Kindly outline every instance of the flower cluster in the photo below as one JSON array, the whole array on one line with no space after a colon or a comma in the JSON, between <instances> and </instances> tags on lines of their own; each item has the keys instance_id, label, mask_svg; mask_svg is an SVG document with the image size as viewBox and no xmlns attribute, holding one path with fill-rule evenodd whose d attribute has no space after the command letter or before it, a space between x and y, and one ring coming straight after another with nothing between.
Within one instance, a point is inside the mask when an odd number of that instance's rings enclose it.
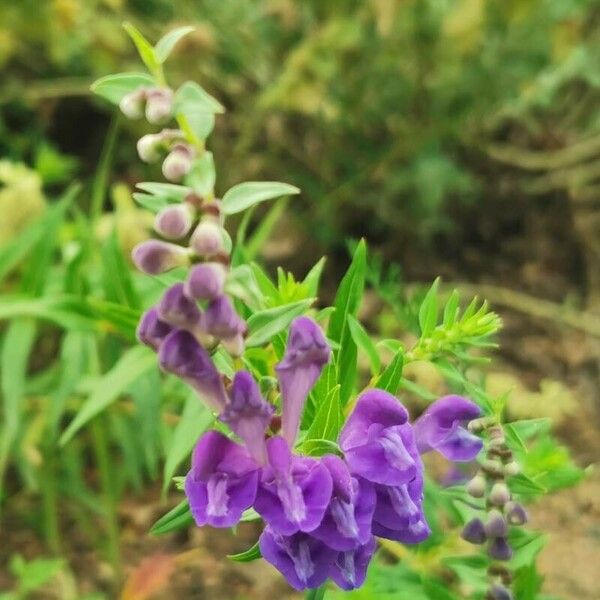
<instances>
[{"instance_id":1,"label":"flower cluster","mask_svg":"<svg viewBox=\"0 0 600 600\"><path fill-rule=\"evenodd\" d=\"M463 428L462 424L480 415L478 406L458 396L442 398L411 426L406 410L398 400L383 390L371 389L360 395L338 438L342 456L330 454L317 459L293 453L306 398L330 357L330 348L318 324L306 317L297 318L290 327L285 355L276 368L281 398L281 432L271 432L275 408L264 399L254 378L248 371L238 371L226 389L207 353L198 353L190 317L191 309L180 310L187 324L174 341L170 332L160 343L161 365L196 387L240 441L235 441L217 431L205 432L194 449L191 468L185 480L185 492L197 526L230 527L237 524L246 510L253 507L267 524L258 542L263 557L277 568L296 589L316 588L330 578L344 589L353 589L363 584L368 564L376 549L375 536L413 544L426 539L430 532L423 510L423 465L419 455L434 448L453 461L471 460L481 449L480 439ZM145 339L162 337L163 320L153 320L153 326L142 330L162 331ZM164 319L163 301L155 310ZM176 301L186 298L184 285ZM177 359L164 360L172 353Z\"/></svg>"}]
</instances>

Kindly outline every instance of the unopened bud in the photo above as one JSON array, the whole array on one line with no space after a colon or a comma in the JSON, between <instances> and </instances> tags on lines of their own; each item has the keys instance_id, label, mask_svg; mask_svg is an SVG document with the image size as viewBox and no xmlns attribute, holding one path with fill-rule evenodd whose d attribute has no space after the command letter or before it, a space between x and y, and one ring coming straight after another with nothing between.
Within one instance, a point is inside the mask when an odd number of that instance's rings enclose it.
<instances>
[{"instance_id":1,"label":"unopened bud","mask_svg":"<svg viewBox=\"0 0 600 600\"><path fill-rule=\"evenodd\" d=\"M214 300L223 294L226 275L226 270L224 266L218 263L212 262L197 264L190 272L184 286L185 293L190 297L199 300Z\"/></svg>"},{"instance_id":2,"label":"unopened bud","mask_svg":"<svg viewBox=\"0 0 600 600\"><path fill-rule=\"evenodd\" d=\"M483 461L481 465L481 469L486 473L494 477L503 477L504 474L503 465L499 460L488 459Z\"/></svg>"},{"instance_id":3,"label":"unopened bud","mask_svg":"<svg viewBox=\"0 0 600 600\"><path fill-rule=\"evenodd\" d=\"M168 88L164 88L160 89L156 88L147 92L147 99L145 112L147 120L153 124L161 124L168 120L172 115L173 101L173 91Z\"/></svg>"},{"instance_id":4,"label":"unopened bud","mask_svg":"<svg viewBox=\"0 0 600 600\"><path fill-rule=\"evenodd\" d=\"M519 464L515 461L511 461L504 466L504 471L505 475L510 476L514 476L519 474L521 470Z\"/></svg>"},{"instance_id":5,"label":"unopened bud","mask_svg":"<svg viewBox=\"0 0 600 600\"><path fill-rule=\"evenodd\" d=\"M478 518L473 518L465 525L461 533L461 537L466 541L472 544L483 544L487 539L483 522Z\"/></svg>"},{"instance_id":6,"label":"unopened bud","mask_svg":"<svg viewBox=\"0 0 600 600\"><path fill-rule=\"evenodd\" d=\"M163 162L162 167L162 171L165 178L171 181L180 181L190 170L192 166L194 155L193 149L188 145L179 143L173 146L173 147Z\"/></svg>"},{"instance_id":7,"label":"unopened bud","mask_svg":"<svg viewBox=\"0 0 600 600\"><path fill-rule=\"evenodd\" d=\"M143 162L150 163L158 161L161 156L161 145L163 141L161 134L147 134L138 140L137 147L138 155Z\"/></svg>"},{"instance_id":8,"label":"unopened bud","mask_svg":"<svg viewBox=\"0 0 600 600\"><path fill-rule=\"evenodd\" d=\"M119 108L126 117L130 119L139 119L144 115L143 110L146 92L146 88L141 87L125 95L121 100L119 104Z\"/></svg>"},{"instance_id":9,"label":"unopened bud","mask_svg":"<svg viewBox=\"0 0 600 600\"><path fill-rule=\"evenodd\" d=\"M502 585L498 584L493 584L488 591L486 596L486 600L513 600L513 596L510 590Z\"/></svg>"},{"instance_id":10,"label":"unopened bud","mask_svg":"<svg viewBox=\"0 0 600 600\"><path fill-rule=\"evenodd\" d=\"M494 505L499 507L503 507L511 498L510 492L507 486L504 482L496 482L492 487L489 495L489 499L490 503Z\"/></svg>"},{"instance_id":11,"label":"unopened bud","mask_svg":"<svg viewBox=\"0 0 600 600\"><path fill-rule=\"evenodd\" d=\"M183 266L189 264L189 255L187 249L181 247L173 244L157 240L147 240L135 246L132 252L132 259L137 268L147 274L156 275L179 266Z\"/></svg>"},{"instance_id":12,"label":"unopened bud","mask_svg":"<svg viewBox=\"0 0 600 600\"><path fill-rule=\"evenodd\" d=\"M475 498L481 498L484 496L486 488L486 481L484 476L480 473L479 473L469 481L466 487L466 490L468 494Z\"/></svg>"},{"instance_id":13,"label":"unopened bud","mask_svg":"<svg viewBox=\"0 0 600 600\"><path fill-rule=\"evenodd\" d=\"M501 538L493 538L488 545L487 552L490 557L496 560L507 561L512 558L513 552L506 538L499 537Z\"/></svg>"},{"instance_id":14,"label":"unopened bud","mask_svg":"<svg viewBox=\"0 0 600 600\"><path fill-rule=\"evenodd\" d=\"M198 255L206 257L215 256L224 250L223 239L223 234L220 225L215 222L211 219L205 219L200 222L196 228L193 234L190 242L192 247Z\"/></svg>"},{"instance_id":15,"label":"unopened bud","mask_svg":"<svg viewBox=\"0 0 600 600\"><path fill-rule=\"evenodd\" d=\"M155 217L154 226L155 231L163 237L172 240L177 240L182 238L188 234L191 228L193 221L193 207L186 203L170 205L162 209Z\"/></svg>"},{"instance_id":16,"label":"unopened bud","mask_svg":"<svg viewBox=\"0 0 600 600\"><path fill-rule=\"evenodd\" d=\"M506 520L500 511L496 509L492 509L489 513L485 525L485 533L490 538L506 537L508 534L508 526Z\"/></svg>"},{"instance_id":17,"label":"unopened bud","mask_svg":"<svg viewBox=\"0 0 600 600\"><path fill-rule=\"evenodd\" d=\"M505 511L507 516L508 522L512 525L522 525L528 522L528 516L527 512L523 506L519 503L513 501L509 501L505 506Z\"/></svg>"}]
</instances>

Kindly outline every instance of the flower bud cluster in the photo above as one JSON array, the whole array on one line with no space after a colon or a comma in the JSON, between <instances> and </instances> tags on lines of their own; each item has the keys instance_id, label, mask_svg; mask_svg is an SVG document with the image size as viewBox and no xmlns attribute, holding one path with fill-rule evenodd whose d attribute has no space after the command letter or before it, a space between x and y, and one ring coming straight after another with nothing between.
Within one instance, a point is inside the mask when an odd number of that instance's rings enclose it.
<instances>
[{"instance_id":1,"label":"flower bud cluster","mask_svg":"<svg viewBox=\"0 0 600 600\"><path fill-rule=\"evenodd\" d=\"M504 563L512 558L513 551L508 540L510 526L519 526L527 523L527 513L521 504L514 501L507 483L507 478L519 474L519 466L507 444L502 426L485 418L473 420L469 425L470 431L477 433L486 432L488 439L479 471L467 484L466 490L472 497L485 499L485 514L483 518L476 517L467 522L462 531L462 538L473 544L487 544L487 554L493 561L488 570L490 585L486 596L486 600L512 600L513 596L510 590L512 575Z\"/></svg>"},{"instance_id":2,"label":"flower bud cluster","mask_svg":"<svg viewBox=\"0 0 600 600\"><path fill-rule=\"evenodd\" d=\"M119 105L120 109L127 118L134 119L140 119L145 115L148 122L154 124L163 124L171 118L173 110L173 105L174 93L170 88L162 87L150 87L142 86L124 96Z\"/></svg>"}]
</instances>

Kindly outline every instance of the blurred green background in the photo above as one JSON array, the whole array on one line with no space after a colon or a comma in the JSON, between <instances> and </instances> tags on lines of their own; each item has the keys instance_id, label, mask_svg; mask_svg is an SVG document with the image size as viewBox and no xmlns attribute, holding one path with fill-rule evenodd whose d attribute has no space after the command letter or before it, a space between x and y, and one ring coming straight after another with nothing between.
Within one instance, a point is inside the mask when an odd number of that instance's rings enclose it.
<instances>
[{"instance_id":1,"label":"blurred green background","mask_svg":"<svg viewBox=\"0 0 600 600\"><path fill-rule=\"evenodd\" d=\"M169 65L173 85L194 78L228 108L208 143L218 165L218 191L244 180L281 180L300 186L303 195L289 204L260 253L265 263L284 265L301 275L323 254L329 255L325 294L336 284L347 261L347 240L365 236L380 258L370 283L382 293L402 293L387 279L428 282L440 274L508 309L497 385L514 385L532 406L532 416L548 413L557 419L575 406L564 402L567 388L575 392L583 425L565 425L565 435L584 460L596 455L589 424L598 422L600 299L600 2L593 0L0 0L0 247L9 245L76 180L84 186L75 206L84 215L99 197L104 213L91 232L94 239L109 240L113 224L125 253L149 231L148 217L135 209L129 195L135 182L160 177L157 170L138 161L134 141L148 131L143 124L124 122L105 102L90 95L89 83L109 73L139 70L139 58L120 24L130 20L152 41L175 26L192 24L197 29L178 44ZM9 480L8 496L23 485L27 492L13 518L13 545L30 558L45 552L34 543L29 552L27 527L42 528L35 516L44 429L31 411ZM123 475L123 486L148 498L147 480L157 477L159 434L154 432L141 467ZM93 461L85 452L67 464L68 477L87 485L85 464L103 459L97 434ZM32 371L59 353L56 334L44 335L28 365ZM366 320L377 330L385 330L398 315L377 314L367 299ZM75 234L61 231L61 257L67 260ZM28 569L13 557L7 582ZM103 157L108 131L117 136L112 155ZM77 502L93 511L94 499L81 489ZM13 279L3 283L3 292L13 292L19 284ZM45 382L40 379L28 392L34 399ZM118 510L135 522L126 502ZM87 519L71 516L79 531ZM106 174L109 194L99 194ZM254 228L267 208L255 212ZM10 554L2 550L0 572Z\"/></svg>"}]
</instances>

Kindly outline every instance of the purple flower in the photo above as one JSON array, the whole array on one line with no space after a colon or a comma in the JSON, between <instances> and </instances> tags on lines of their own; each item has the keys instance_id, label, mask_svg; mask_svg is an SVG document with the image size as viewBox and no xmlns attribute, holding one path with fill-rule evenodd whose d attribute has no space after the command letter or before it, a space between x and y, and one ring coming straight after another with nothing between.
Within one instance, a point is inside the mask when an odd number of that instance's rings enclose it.
<instances>
[{"instance_id":1,"label":"purple flower","mask_svg":"<svg viewBox=\"0 0 600 600\"><path fill-rule=\"evenodd\" d=\"M189 502L191 512L198 527L206 524L216 527L231 527L238 523L244 511L250 507L255 500L259 475L259 467L243 448L217 431L209 431L203 435L195 447L192 456L192 466L185 479L185 492Z\"/></svg>"},{"instance_id":2,"label":"purple flower","mask_svg":"<svg viewBox=\"0 0 600 600\"><path fill-rule=\"evenodd\" d=\"M351 472L375 483L394 486L410 482L417 475L417 465L407 448L411 440L410 428L401 427L408 421L408 412L396 398L383 390L373 389L365 392L359 397L353 410L341 432L339 441Z\"/></svg>"},{"instance_id":3,"label":"purple flower","mask_svg":"<svg viewBox=\"0 0 600 600\"><path fill-rule=\"evenodd\" d=\"M324 542L333 549L340 551L352 550L369 542L371 535L371 524L375 508L376 498L373 484L365 480L352 477L344 461L339 457L332 455L327 455L321 459L331 476L333 484L331 500L321 524L310 534Z\"/></svg>"},{"instance_id":4,"label":"purple flower","mask_svg":"<svg viewBox=\"0 0 600 600\"><path fill-rule=\"evenodd\" d=\"M214 300L223 295L226 276L226 271L223 265L213 262L197 264L192 268L184 285L186 295L197 300Z\"/></svg>"},{"instance_id":5,"label":"purple flower","mask_svg":"<svg viewBox=\"0 0 600 600\"><path fill-rule=\"evenodd\" d=\"M481 410L475 403L460 396L451 395L442 398L430 405L423 415L414 422L413 427L418 450L421 454L431 450L436 450L450 460L457 462L465 462L474 459L482 448L482 440L468 431L461 425L481 415Z\"/></svg>"},{"instance_id":6,"label":"purple flower","mask_svg":"<svg viewBox=\"0 0 600 600\"><path fill-rule=\"evenodd\" d=\"M228 297L222 296L210 303L204 312L202 322L203 329L215 337L219 338L228 351L237 356L243 352L243 339L247 329L245 321L240 318Z\"/></svg>"},{"instance_id":7,"label":"purple flower","mask_svg":"<svg viewBox=\"0 0 600 600\"><path fill-rule=\"evenodd\" d=\"M189 257L187 249L181 247L170 243L158 240L147 240L135 246L132 252L132 260L138 269L147 274L154 275L159 274L179 266L186 266L189 262Z\"/></svg>"},{"instance_id":8,"label":"purple flower","mask_svg":"<svg viewBox=\"0 0 600 600\"><path fill-rule=\"evenodd\" d=\"M265 439L265 432L271 420L274 410L273 406L266 402L262 397L257 384L249 372L245 371L238 371L234 377L231 389L229 393L230 401L220 416L220 420L228 424L231 430L243 440L249 452L256 461L263 466L267 461Z\"/></svg>"},{"instance_id":9,"label":"purple flower","mask_svg":"<svg viewBox=\"0 0 600 600\"><path fill-rule=\"evenodd\" d=\"M198 329L201 317L201 312L196 302L185 295L183 283L176 283L166 290L157 306L158 315L161 320L166 322L175 327L192 331Z\"/></svg>"},{"instance_id":10,"label":"purple flower","mask_svg":"<svg viewBox=\"0 0 600 600\"><path fill-rule=\"evenodd\" d=\"M299 591L318 587L326 581L332 569L336 553L324 543L303 532L296 533L290 536L284 536L268 525L261 535L259 541L259 545L263 558L281 572L291 586Z\"/></svg>"},{"instance_id":11,"label":"purple flower","mask_svg":"<svg viewBox=\"0 0 600 600\"><path fill-rule=\"evenodd\" d=\"M367 542L355 549L338 553L332 566L330 572L331 579L341 588L345 590L351 590L361 587L365 580L369 563L376 549L376 543L374 537L371 535Z\"/></svg>"},{"instance_id":12,"label":"purple flower","mask_svg":"<svg viewBox=\"0 0 600 600\"><path fill-rule=\"evenodd\" d=\"M196 390L205 402L214 410L219 413L227 405L228 400L220 373L216 369L209 355L192 334L184 330L174 330L164 340L160 347L159 354L159 362L162 369L173 374L182 379Z\"/></svg>"},{"instance_id":13,"label":"purple flower","mask_svg":"<svg viewBox=\"0 0 600 600\"><path fill-rule=\"evenodd\" d=\"M289 446L293 447L297 435L304 403L308 394L319 377L323 367L329 360L330 354L330 348L319 326L312 320L306 317L299 317L291 323L285 355L276 368L282 399L282 434Z\"/></svg>"},{"instance_id":14,"label":"purple flower","mask_svg":"<svg viewBox=\"0 0 600 600\"><path fill-rule=\"evenodd\" d=\"M283 535L291 535L299 531L310 532L319 526L328 507L332 492L332 477L323 463L312 458L293 455L283 438L277 436L267 440L268 465L263 468L255 505L256 510L274 530Z\"/></svg>"},{"instance_id":15,"label":"purple flower","mask_svg":"<svg viewBox=\"0 0 600 600\"><path fill-rule=\"evenodd\" d=\"M137 329L137 337L139 341L157 351L167 335L173 331L173 327L159 318L157 309L154 306L145 312L140 319Z\"/></svg>"}]
</instances>

